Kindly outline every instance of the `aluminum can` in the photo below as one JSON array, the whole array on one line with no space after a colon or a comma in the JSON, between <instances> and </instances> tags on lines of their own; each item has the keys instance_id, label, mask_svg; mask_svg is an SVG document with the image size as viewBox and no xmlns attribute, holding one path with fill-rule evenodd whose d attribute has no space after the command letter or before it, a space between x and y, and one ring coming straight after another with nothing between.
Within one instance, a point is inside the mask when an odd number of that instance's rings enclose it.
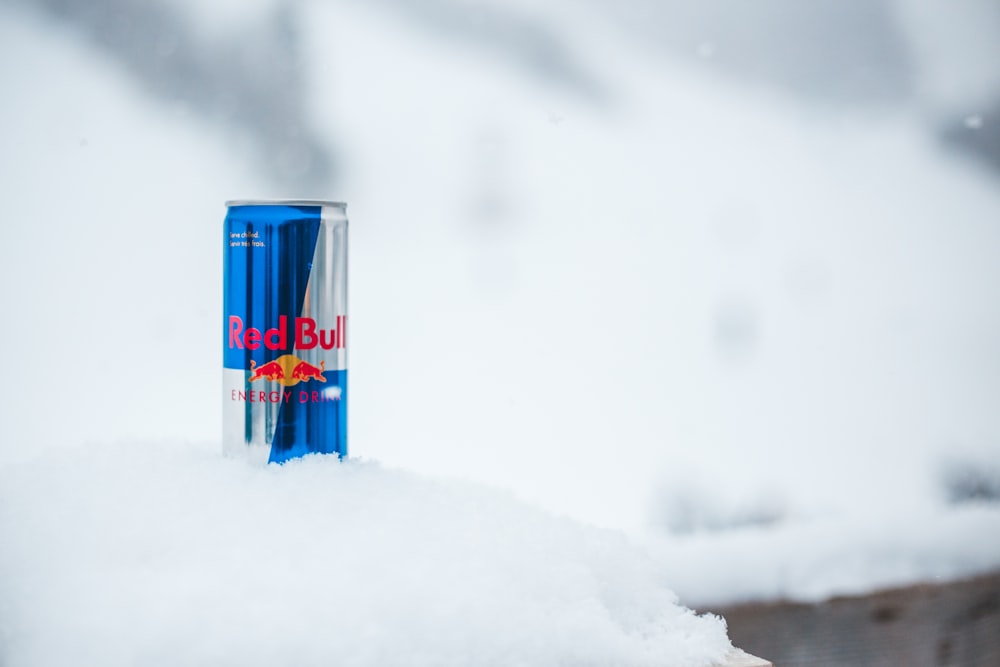
<instances>
[{"instance_id":1,"label":"aluminum can","mask_svg":"<svg viewBox=\"0 0 1000 667\"><path fill-rule=\"evenodd\" d=\"M278 463L312 453L347 455L347 261L348 223L345 203L309 200L254 201L228 201L223 243L224 288L223 309L223 443L225 454Z\"/></svg>"}]
</instances>

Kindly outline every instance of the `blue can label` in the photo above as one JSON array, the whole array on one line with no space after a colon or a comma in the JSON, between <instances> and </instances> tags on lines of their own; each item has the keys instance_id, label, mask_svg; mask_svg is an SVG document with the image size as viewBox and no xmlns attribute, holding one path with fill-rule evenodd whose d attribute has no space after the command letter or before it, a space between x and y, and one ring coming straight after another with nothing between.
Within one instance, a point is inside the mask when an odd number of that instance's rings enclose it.
<instances>
[{"instance_id":1,"label":"blue can label","mask_svg":"<svg viewBox=\"0 0 1000 667\"><path fill-rule=\"evenodd\" d=\"M248 453L253 457L278 462L311 453L347 455L347 220L342 206L289 203L250 203L230 206L224 228L223 399L225 452L232 454Z\"/></svg>"}]
</instances>

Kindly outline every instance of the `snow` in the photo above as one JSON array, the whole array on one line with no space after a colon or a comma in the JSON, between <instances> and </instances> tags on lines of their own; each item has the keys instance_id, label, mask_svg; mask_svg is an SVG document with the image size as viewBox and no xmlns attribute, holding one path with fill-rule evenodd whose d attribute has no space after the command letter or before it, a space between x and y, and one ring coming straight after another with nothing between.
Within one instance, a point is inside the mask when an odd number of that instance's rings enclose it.
<instances>
[{"instance_id":1,"label":"snow","mask_svg":"<svg viewBox=\"0 0 1000 667\"><path fill-rule=\"evenodd\" d=\"M529 663L585 627L599 655L644 656L629 614L673 613L671 587L685 604L777 597L808 599L933 578L960 577L1000 567L1000 506L994 497L956 497L949 470L972 470L986 490L1000 485L1000 298L1000 194L993 176L935 144L920 114L903 105L876 111L823 109L677 65L587 13L548 2L543 18L587 86L531 75L493 50L443 38L389 3L304 3L292 13L311 96L307 114L342 164L330 192L297 192L267 181L239 129L149 97L126 69L76 32L20 7L0 7L0 75L8 92L0 106L0 212L5 234L0 250L0 309L17 321L0 329L6 378L0 389L6 431L0 444L2 580L12 590L0 631L18 633L25 662L61 647L44 639L44 622L64 630L81 652L114 664L139 650L151 661L248 642L242 651L268 656L257 608L214 596L260 573L259 604L319 609L307 589L351 585L303 571L272 573L282 539L302 546L311 568L330 543L275 522L266 505L303 482L303 498L364 506L380 487L400 506L417 485L444 506L494 497L502 535L538 536L556 524L569 536L529 572L538 579L566 565L570 546L588 540L619 555L584 561L579 589L562 574L537 590L510 577L542 548L517 541L488 561L498 580L453 562L474 590L521 591L524 614L576 609L576 618L537 621L561 638L491 645L490 660L519 645ZM348 201L352 227L351 453L376 464L303 465L272 472L218 459L222 201L245 196L321 196ZM402 633L402 617L381 619L375 611L391 592L359 601L378 573L362 568L350 599L364 619ZM573 606L596 580L620 569L637 572L606 590L625 601ZM401 554L413 526L371 509L386 522L385 544ZM336 513L308 511L302 522L327 521L374 549L377 545ZM86 631L119 627L133 614L144 620L121 633L122 655ZM439 636L418 649L468 657L474 643ZM290 610L268 621L302 634L322 623ZM469 550L486 549L470 514L440 528L470 533ZM198 624L227 615L239 619L214 640ZM275 6L262 0L240 20L264 22ZM242 561L226 571L226 538L243 546ZM361 662L364 645L352 635L339 656ZM396 584L420 589L415 573L403 569ZM425 558L404 567L444 567L419 545ZM501 489L518 499L501 500L477 485ZM469 621L479 641L488 614ZM402 610L428 602L417 589ZM640 549L598 529L624 532ZM468 554L457 538L442 544Z\"/></svg>"},{"instance_id":2,"label":"snow","mask_svg":"<svg viewBox=\"0 0 1000 667\"><path fill-rule=\"evenodd\" d=\"M215 449L182 444L126 441L46 457L0 469L0 531L6 547L0 551L0 660L9 665L333 665L646 665L701 666L719 662L730 649L723 620L680 608L668 587L670 569L616 533L581 526L477 485L438 481L370 463L317 456L275 467L219 457Z\"/></svg>"},{"instance_id":3,"label":"snow","mask_svg":"<svg viewBox=\"0 0 1000 667\"><path fill-rule=\"evenodd\" d=\"M841 513L785 521L779 525L736 524L723 530L699 531L682 536L658 537L645 545L655 556L686 575L672 580L674 589L685 603L697 608L747 601L776 600L818 602L837 595L863 595L875 590L931 581L946 582L997 569L998 524L996 507L981 503L945 509L926 502L916 507L886 509L875 504L869 512Z\"/></svg>"}]
</instances>

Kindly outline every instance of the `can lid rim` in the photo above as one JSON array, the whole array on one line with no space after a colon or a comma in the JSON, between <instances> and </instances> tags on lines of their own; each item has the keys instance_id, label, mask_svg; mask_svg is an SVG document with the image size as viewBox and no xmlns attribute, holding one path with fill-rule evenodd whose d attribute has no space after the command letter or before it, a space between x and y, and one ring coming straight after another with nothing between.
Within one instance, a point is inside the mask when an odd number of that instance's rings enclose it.
<instances>
[{"instance_id":1,"label":"can lid rim","mask_svg":"<svg viewBox=\"0 0 1000 667\"><path fill-rule=\"evenodd\" d=\"M227 207L250 206L323 206L340 208L346 210L347 204L343 202L329 200L309 199L235 199L224 202Z\"/></svg>"}]
</instances>

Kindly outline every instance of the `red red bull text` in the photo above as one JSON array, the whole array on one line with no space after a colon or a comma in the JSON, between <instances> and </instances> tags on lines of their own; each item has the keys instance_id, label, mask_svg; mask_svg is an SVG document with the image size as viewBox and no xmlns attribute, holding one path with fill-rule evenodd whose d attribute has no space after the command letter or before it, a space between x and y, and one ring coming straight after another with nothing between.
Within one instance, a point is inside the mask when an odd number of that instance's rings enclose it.
<instances>
[{"instance_id":1,"label":"red red bull text","mask_svg":"<svg viewBox=\"0 0 1000 667\"><path fill-rule=\"evenodd\" d=\"M240 316L229 316L228 345L230 349L244 349L255 350L261 347L271 350L288 350L288 316L279 316L278 327L268 329L263 332L259 329L251 327L244 329L244 322ZM318 329L314 318L296 316L294 345L292 349L301 350L311 350L318 346L325 350L346 348L346 316L338 315L333 329Z\"/></svg>"}]
</instances>

